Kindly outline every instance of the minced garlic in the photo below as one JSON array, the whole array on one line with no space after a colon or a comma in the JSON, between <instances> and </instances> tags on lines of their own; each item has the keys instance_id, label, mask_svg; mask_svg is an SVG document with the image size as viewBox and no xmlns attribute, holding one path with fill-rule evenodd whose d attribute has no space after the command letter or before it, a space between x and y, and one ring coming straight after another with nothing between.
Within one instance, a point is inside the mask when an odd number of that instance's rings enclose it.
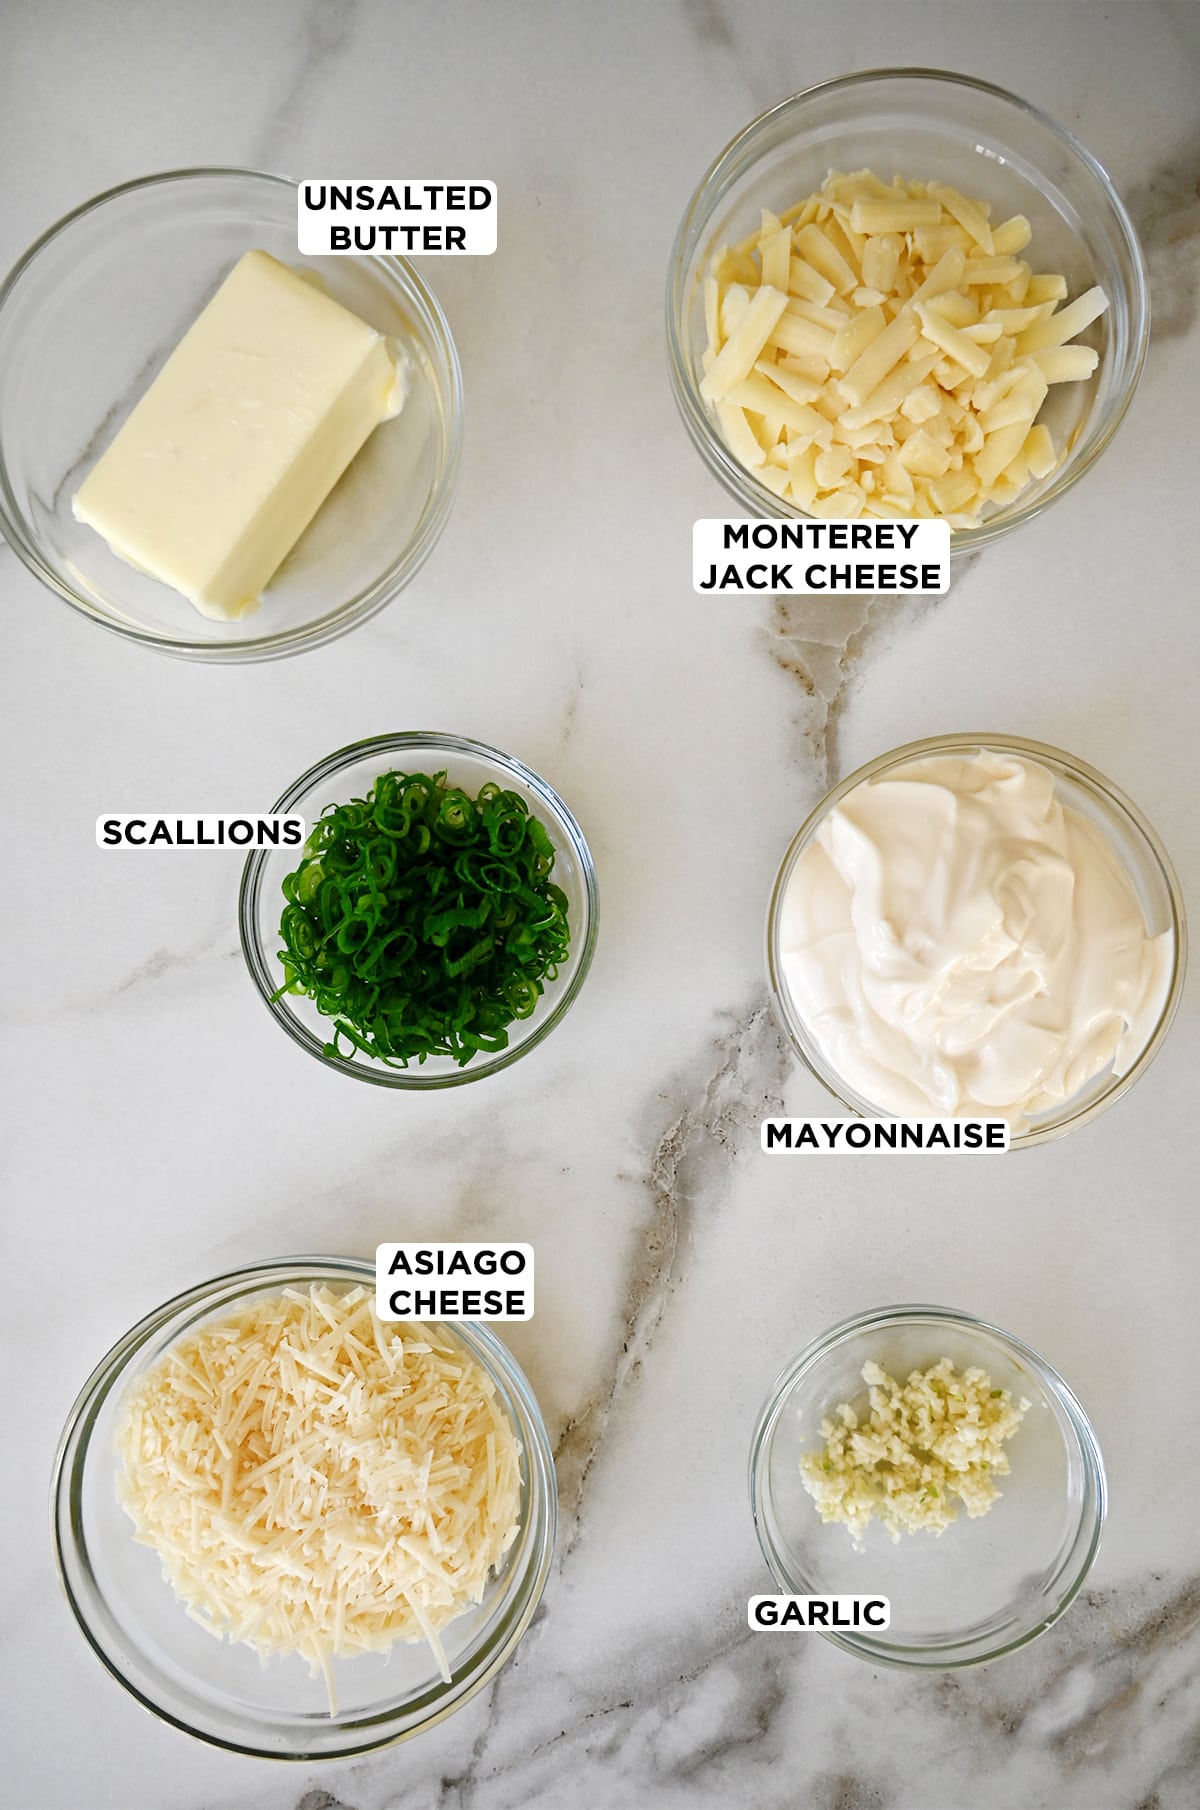
<instances>
[{"instance_id":1,"label":"minced garlic","mask_svg":"<svg viewBox=\"0 0 1200 1810\"><path fill-rule=\"evenodd\" d=\"M925 1372L915 1368L902 1385L877 1363L868 1360L860 1372L869 1392L869 1412L864 1421L850 1403L842 1403L819 1426L825 1449L804 1455L800 1467L803 1484L817 1506L823 1522L845 1525L858 1547L873 1517L877 1517L895 1542L903 1532L928 1531L940 1534L958 1518L960 1504L973 1519L986 1513L1001 1493L994 1478L1009 1474L1010 1466L1002 1445L1015 1434L1031 1402L991 1386L991 1378L979 1367L959 1372L950 1359L944 1358Z\"/></svg>"}]
</instances>

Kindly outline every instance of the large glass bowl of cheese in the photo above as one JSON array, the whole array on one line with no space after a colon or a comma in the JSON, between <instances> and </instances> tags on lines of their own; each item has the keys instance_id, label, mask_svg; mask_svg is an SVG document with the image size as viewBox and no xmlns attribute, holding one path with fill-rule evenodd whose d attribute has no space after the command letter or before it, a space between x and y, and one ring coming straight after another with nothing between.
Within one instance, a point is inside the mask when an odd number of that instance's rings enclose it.
<instances>
[{"instance_id":1,"label":"large glass bowl of cheese","mask_svg":"<svg viewBox=\"0 0 1200 1810\"><path fill-rule=\"evenodd\" d=\"M1053 1625L1075 1600L1097 1555L1106 1508L1107 1489L1101 1452L1087 1415L1062 1377L1024 1341L971 1314L945 1307L911 1303L860 1313L816 1337L779 1376L763 1407L753 1436L750 1461L751 1504L762 1553L780 1591L803 1596L878 1595L889 1601L890 1626L854 1625L851 1610L820 1630L844 1650L870 1662L927 1671L950 1670L984 1663L1022 1647ZM965 1507L942 1485L956 1512L938 1515L937 1486L929 1483L930 1524L890 1528L874 1513L856 1538L829 1503L819 1508L805 1475L831 1467L824 1433L845 1403L859 1419L867 1462L871 1439L884 1440L868 1417L868 1377L882 1373L911 1390L945 1359L963 1392L976 1385L990 1401L1004 1396L1019 1424L1003 1446L1006 1464L988 1507ZM871 1479L880 1492L895 1481L896 1464L889 1458L876 1463Z\"/></svg>"},{"instance_id":2,"label":"large glass bowl of cheese","mask_svg":"<svg viewBox=\"0 0 1200 1810\"><path fill-rule=\"evenodd\" d=\"M340 1257L301 1257L258 1264L195 1286L150 1313L122 1337L91 1374L71 1412L58 1450L53 1491L53 1522L60 1575L80 1630L111 1675L151 1711L177 1728L227 1750L292 1760L353 1756L408 1738L440 1721L479 1691L510 1658L536 1611L552 1560L556 1522L554 1467L548 1436L529 1383L507 1348L481 1322L461 1321L426 1327L374 1319L375 1266ZM346 1627L390 1608L424 1569L470 1568L494 1482L506 1440L517 1472L507 1487L505 1546L476 1602L435 1628L436 1648L410 1626L389 1644L372 1633L365 1649L337 1655ZM418 1423L451 1429L425 1457L386 1422L387 1438L374 1437L373 1403L406 1400L393 1381L400 1336L416 1390L453 1397L467 1368L503 1436L457 1437L459 1402L448 1398L442 1418ZM294 1608L296 1577L323 1617L329 1652L262 1653L249 1641L271 1627L277 1596ZM246 1375L234 1389L196 1351L207 1330L244 1325ZM257 1358L258 1325L278 1308L296 1318L271 1355ZM231 1471L228 1496L196 1482L225 1462ZM210 1626L215 1599L239 1638L216 1637ZM388 1547L382 1563L357 1557L379 1540ZM421 1367L432 1344L439 1367L431 1384ZM193 1585L187 1601L178 1594L173 1574L181 1570ZM322 1490L342 1491L322 1521ZM263 1456L270 1421L281 1450ZM290 1369L277 1375L282 1350Z\"/></svg>"},{"instance_id":3,"label":"large glass bowl of cheese","mask_svg":"<svg viewBox=\"0 0 1200 1810\"><path fill-rule=\"evenodd\" d=\"M838 262L813 239L821 274L793 234L790 275L774 278L790 292L783 321L799 336L775 348L773 327L765 355L784 368L783 428L750 409L764 382L761 354L734 395L747 405L727 420L703 389L717 297L705 287L724 248L733 249L732 277L745 288L765 281L757 237L765 223L808 220L796 211L831 175L867 172L865 196L899 180L983 205L993 226L1020 221L1005 238L1044 280L1047 296L1080 299L1086 325L1069 339L1080 349L1045 360L1049 384L1035 418L1047 433L996 486L999 497L976 506L968 479L982 445L973 424L963 463L943 473L918 455L910 461L946 506L903 506L895 494L909 483L902 471L889 483L884 451L871 446L866 513L939 514L950 520L952 554L976 550L1038 514L1069 490L1107 447L1132 401L1149 338L1149 298L1144 262L1129 217L1106 171L1073 136L1040 110L989 83L939 70L880 69L829 81L790 97L754 120L721 152L696 189L679 226L668 275L666 316L671 383L687 432L708 468L735 502L734 514L799 519L865 513L838 489L839 473L822 476L819 496L803 463L803 426L813 408L833 414L867 400L859 390L842 396L837 373L811 363L841 319L821 306L890 318L900 300L860 285L875 272L857 266L840 284ZM975 347L925 313L923 334L900 357L942 352L925 342L928 331L981 365L1002 331L1022 353L1031 327L1053 346L1056 335L1012 305L1012 297L975 288L960 297L961 313L936 296ZM953 407L972 382L950 359L923 387ZM895 419L900 435L914 434L928 454L942 424L908 402L918 420ZM846 417L846 438L858 448L881 423L862 426L863 409ZM966 233L967 277L986 274L982 247ZM1005 394L981 417L987 429L1004 419L1011 399ZM836 241L860 266L864 239ZM1108 303L1097 319L1084 299L1099 290ZM893 238L904 259L916 243L911 231ZM764 457L755 443L776 437L781 444ZM942 211L950 237L956 237L956 216Z\"/></svg>"},{"instance_id":4,"label":"large glass bowl of cheese","mask_svg":"<svg viewBox=\"0 0 1200 1810\"><path fill-rule=\"evenodd\" d=\"M297 188L285 178L233 168L161 173L111 189L64 217L25 253L0 289L0 531L32 573L83 616L127 639L177 656L214 661L263 660L323 644L374 614L415 577L446 523L457 481L463 408L459 361L442 308L411 264L392 256L301 257L297 249ZM372 358L397 380L364 396Z\"/></svg>"},{"instance_id":5,"label":"large glass bowl of cheese","mask_svg":"<svg viewBox=\"0 0 1200 1810\"><path fill-rule=\"evenodd\" d=\"M1006 1119L1012 1150L1046 1144L1095 1121L1141 1080L1162 1048L1182 999L1187 963L1187 922L1182 890L1168 853L1143 811L1110 779L1075 754L1008 733L933 735L886 752L838 782L803 822L783 857L768 904L765 957L769 983L780 1023L800 1064L849 1110L865 1118Z\"/></svg>"}]
</instances>

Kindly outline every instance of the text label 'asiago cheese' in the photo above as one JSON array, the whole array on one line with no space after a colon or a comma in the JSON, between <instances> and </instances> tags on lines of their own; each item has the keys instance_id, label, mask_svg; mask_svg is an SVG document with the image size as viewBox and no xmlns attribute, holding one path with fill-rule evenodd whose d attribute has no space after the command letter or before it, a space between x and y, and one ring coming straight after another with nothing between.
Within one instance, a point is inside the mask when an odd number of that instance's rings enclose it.
<instances>
[{"instance_id":1,"label":"text label 'asiago cheese'","mask_svg":"<svg viewBox=\"0 0 1200 1810\"><path fill-rule=\"evenodd\" d=\"M506 1322L530 1320L534 1312L534 1250L528 1243L444 1242L399 1242L378 1245L376 1253L376 1311L380 1320L392 1322L467 1319Z\"/></svg>"}]
</instances>

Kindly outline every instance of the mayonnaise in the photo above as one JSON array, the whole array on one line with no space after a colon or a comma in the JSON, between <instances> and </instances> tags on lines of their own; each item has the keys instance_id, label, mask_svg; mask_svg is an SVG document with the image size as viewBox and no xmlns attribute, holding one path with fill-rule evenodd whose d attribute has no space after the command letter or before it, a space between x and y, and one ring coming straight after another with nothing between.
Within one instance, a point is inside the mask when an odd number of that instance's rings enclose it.
<instances>
[{"instance_id":1,"label":"mayonnaise","mask_svg":"<svg viewBox=\"0 0 1200 1810\"><path fill-rule=\"evenodd\" d=\"M1172 933L1150 936L1133 883L1107 835L1059 797L1051 770L1027 757L986 750L921 756L851 790L827 816L789 877L780 915L782 977L796 1010L834 1072L876 1109L899 1115L958 1114L1005 1117L1017 1125L1068 1100L1106 1068L1119 1075L1135 1061L1156 1024L1169 990L1174 944Z\"/></svg>"}]
</instances>

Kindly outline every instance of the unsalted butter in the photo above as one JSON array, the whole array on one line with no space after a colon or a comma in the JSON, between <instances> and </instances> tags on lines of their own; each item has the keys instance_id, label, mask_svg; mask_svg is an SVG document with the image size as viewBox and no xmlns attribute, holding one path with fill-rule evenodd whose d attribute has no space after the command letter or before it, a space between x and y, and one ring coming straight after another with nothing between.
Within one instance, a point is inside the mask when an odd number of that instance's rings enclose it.
<instances>
[{"instance_id":1,"label":"unsalted butter","mask_svg":"<svg viewBox=\"0 0 1200 1810\"><path fill-rule=\"evenodd\" d=\"M257 249L243 255L151 384L73 499L74 516L101 534L116 554L182 593L203 615L233 620L255 609L264 588L376 425L401 409L407 389L407 361L386 338L293 270Z\"/></svg>"}]
</instances>

